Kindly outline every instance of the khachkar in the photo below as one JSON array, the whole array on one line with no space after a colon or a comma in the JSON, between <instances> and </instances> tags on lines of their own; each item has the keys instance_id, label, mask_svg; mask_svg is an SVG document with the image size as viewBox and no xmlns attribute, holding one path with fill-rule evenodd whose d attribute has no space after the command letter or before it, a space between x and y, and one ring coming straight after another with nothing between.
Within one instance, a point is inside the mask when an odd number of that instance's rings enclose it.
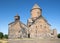
<instances>
[{"instance_id":1,"label":"khachkar","mask_svg":"<svg viewBox=\"0 0 60 43\"><path fill-rule=\"evenodd\" d=\"M9 24L8 35L9 39L13 39L16 38L14 39L21 38L57 38L57 33L56 29L51 30L50 26L51 26L47 21L42 15L42 10L36 3L31 10L31 18L29 20L28 18L27 25L23 24L20 20L20 16L16 15L15 17L15 21Z\"/></svg>"}]
</instances>

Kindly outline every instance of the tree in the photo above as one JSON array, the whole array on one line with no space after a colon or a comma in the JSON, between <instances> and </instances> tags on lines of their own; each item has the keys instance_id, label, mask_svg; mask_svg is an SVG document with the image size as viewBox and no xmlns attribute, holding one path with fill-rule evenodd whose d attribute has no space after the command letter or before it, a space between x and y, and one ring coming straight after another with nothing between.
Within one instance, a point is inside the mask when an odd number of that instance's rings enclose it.
<instances>
[{"instance_id":1,"label":"tree","mask_svg":"<svg viewBox=\"0 0 60 43\"><path fill-rule=\"evenodd\" d=\"M8 39L8 35L6 34L5 33L4 38Z\"/></svg>"},{"instance_id":2,"label":"tree","mask_svg":"<svg viewBox=\"0 0 60 43\"><path fill-rule=\"evenodd\" d=\"M57 37L60 38L60 34L59 33Z\"/></svg>"},{"instance_id":3,"label":"tree","mask_svg":"<svg viewBox=\"0 0 60 43\"><path fill-rule=\"evenodd\" d=\"M3 37L3 33L1 31L0 33L0 39L4 38Z\"/></svg>"}]
</instances>

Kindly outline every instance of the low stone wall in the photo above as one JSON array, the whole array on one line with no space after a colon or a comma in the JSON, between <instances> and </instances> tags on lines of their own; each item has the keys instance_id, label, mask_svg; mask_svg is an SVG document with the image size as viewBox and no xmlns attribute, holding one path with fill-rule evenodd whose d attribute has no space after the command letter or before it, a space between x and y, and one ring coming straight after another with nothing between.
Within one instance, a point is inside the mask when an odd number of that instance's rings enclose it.
<instances>
[{"instance_id":1,"label":"low stone wall","mask_svg":"<svg viewBox=\"0 0 60 43\"><path fill-rule=\"evenodd\" d=\"M10 39L9 38L8 43L60 43L60 39Z\"/></svg>"}]
</instances>

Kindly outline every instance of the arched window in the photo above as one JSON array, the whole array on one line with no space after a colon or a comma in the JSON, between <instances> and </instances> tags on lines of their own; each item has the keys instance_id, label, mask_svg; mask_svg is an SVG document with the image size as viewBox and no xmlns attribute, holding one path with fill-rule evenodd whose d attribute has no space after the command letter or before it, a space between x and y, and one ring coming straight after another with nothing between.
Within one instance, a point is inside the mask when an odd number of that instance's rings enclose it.
<instances>
[{"instance_id":1,"label":"arched window","mask_svg":"<svg viewBox=\"0 0 60 43\"><path fill-rule=\"evenodd\" d=\"M17 32L20 33L20 32L21 31Z\"/></svg>"},{"instance_id":2,"label":"arched window","mask_svg":"<svg viewBox=\"0 0 60 43\"><path fill-rule=\"evenodd\" d=\"M43 27L46 28L46 26Z\"/></svg>"},{"instance_id":3,"label":"arched window","mask_svg":"<svg viewBox=\"0 0 60 43\"><path fill-rule=\"evenodd\" d=\"M29 27L31 26L30 24Z\"/></svg>"},{"instance_id":4,"label":"arched window","mask_svg":"<svg viewBox=\"0 0 60 43\"><path fill-rule=\"evenodd\" d=\"M36 27L37 29L37 26Z\"/></svg>"},{"instance_id":5,"label":"arched window","mask_svg":"<svg viewBox=\"0 0 60 43\"><path fill-rule=\"evenodd\" d=\"M42 29L42 25L40 25L41 30Z\"/></svg>"},{"instance_id":6,"label":"arched window","mask_svg":"<svg viewBox=\"0 0 60 43\"><path fill-rule=\"evenodd\" d=\"M37 12L37 14L40 14L40 12Z\"/></svg>"}]
</instances>

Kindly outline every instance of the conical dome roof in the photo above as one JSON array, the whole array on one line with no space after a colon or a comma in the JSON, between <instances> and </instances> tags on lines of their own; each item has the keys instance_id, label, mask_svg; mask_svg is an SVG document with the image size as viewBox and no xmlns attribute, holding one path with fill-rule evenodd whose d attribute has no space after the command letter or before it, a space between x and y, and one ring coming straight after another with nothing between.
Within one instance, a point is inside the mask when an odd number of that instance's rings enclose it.
<instances>
[{"instance_id":1,"label":"conical dome roof","mask_svg":"<svg viewBox=\"0 0 60 43\"><path fill-rule=\"evenodd\" d=\"M35 4L32 9L39 8L41 8L36 4Z\"/></svg>"}]
</instances>

